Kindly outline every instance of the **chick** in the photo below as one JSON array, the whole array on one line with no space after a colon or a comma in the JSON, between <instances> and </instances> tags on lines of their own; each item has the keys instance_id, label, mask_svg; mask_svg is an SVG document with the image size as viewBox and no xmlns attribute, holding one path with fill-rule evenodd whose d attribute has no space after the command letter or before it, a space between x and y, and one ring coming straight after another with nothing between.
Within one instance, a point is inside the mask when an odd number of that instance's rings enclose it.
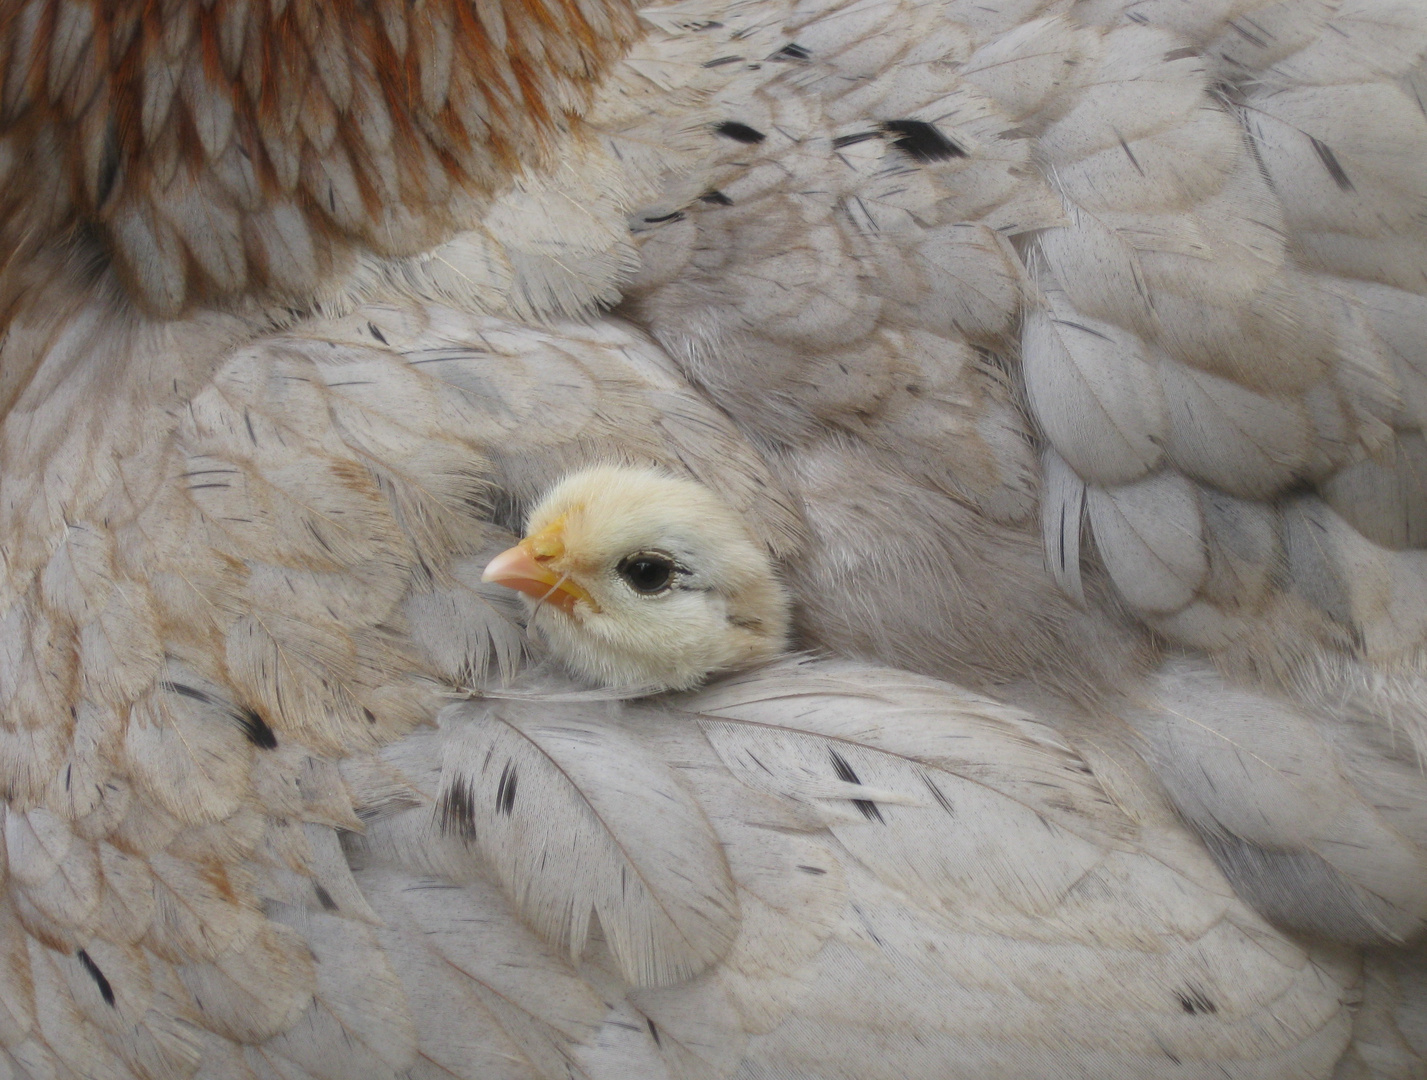
<instances>
[{"instance_id":1,"label":"chick","mask_svg":"<svg viewBox=\"0 0 1427 1080\"><path fill-rule=\"evenodd\" d=\"M693 688L716 672L753 666L777 655L786 645L790 605L766 549L727 506L703 485L649 469L602 465L571 474L547 493L528 518L526 538L489 562L482 579L518 590L529 598L531 625L568 669L601 685L650 692Z\"/></svg>"}]
</instances>

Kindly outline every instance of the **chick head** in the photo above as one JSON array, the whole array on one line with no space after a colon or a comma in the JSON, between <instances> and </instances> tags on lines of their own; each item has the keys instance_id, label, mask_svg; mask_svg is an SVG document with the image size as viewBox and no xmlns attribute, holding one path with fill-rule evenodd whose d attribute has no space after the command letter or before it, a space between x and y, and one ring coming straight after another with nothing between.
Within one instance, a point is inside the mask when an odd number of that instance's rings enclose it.
<instances>
[{"instance_id":1,"label":"chick head","mask_svg":"<svg viewBox=\"0 0 1427 1080\"><path fill-rule=\"evenodd\" d=\"M751 666L776 656L786 644L790 606L766 549L731 510L703 485L646 468L599 466L573 473L548 492L530 514L524 540L491 560L482 578L525 593L533 628L568 669L603 686L652 690L692 688L715 672Z\"/></svg>"}]
</instances>

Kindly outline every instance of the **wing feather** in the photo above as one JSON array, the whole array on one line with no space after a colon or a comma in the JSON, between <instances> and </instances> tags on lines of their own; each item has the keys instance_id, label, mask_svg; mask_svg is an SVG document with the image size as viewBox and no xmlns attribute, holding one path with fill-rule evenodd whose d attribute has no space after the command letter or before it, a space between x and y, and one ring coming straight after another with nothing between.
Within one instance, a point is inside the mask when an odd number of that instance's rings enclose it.
<instances>
[{"instance_id":1,"label":"wing feather","mask_svg":"<svg viewBox=\"0 0 1427 1080\"><path fill-rule=\"evenodd\" d=\"M619 728L571 715L551 723L536 709L510 704L486 711L467 708L445 713L444 786L439 800L443 821L450 822L477 846L526 918L545 936L577 957L584 951L591 916L596 915L624 977L639 986L684 980L722 957L735 935L739 912L729 869L706 819L672 773Z\"/></svg>"}]
</instances>

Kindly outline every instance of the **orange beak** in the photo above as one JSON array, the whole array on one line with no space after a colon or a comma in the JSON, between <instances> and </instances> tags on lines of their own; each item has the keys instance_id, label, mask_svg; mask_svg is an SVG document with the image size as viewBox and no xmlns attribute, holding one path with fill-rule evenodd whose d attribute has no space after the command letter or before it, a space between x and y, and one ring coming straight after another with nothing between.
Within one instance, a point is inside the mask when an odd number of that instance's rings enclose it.
<instances>
[{"instance_id":1,"label":"orange beak","mask_svg":"<svg viewBox=\"0 0 1427 1080\"><path fill-rule=\"evenodd\" d=\"M583 602L596 614L601 610L587 592L565 574L556 573L546 563L563 553L563 546L549 528L496 555L483 570L482 581L496 583L523 593L541 602L550 604L569 614L573 614L576 604Z\"/></svg>"}]
</instances>

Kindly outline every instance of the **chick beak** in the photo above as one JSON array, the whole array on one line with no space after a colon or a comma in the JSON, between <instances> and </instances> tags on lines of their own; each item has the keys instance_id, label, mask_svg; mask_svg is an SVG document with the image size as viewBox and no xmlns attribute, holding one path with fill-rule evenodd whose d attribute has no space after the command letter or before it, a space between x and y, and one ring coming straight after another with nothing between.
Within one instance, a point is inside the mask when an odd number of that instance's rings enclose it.
<instances>
[{"instance_id":1,"label":"chick beak","mask_svg":"<svg viewBox=\"0 0 1427 1080\"><path fill-rule=\"evenodd\" d=\"M483 570L482 581L496 583L523 593L541 602L550 604L569 614L573 614L576 604L583 601L593 612L598 614L600 609L589 594L566 574L555 573L546 563L563 553L563 545L550 528L525 539L494 557Z\"/></svg>"}]
</instances>

